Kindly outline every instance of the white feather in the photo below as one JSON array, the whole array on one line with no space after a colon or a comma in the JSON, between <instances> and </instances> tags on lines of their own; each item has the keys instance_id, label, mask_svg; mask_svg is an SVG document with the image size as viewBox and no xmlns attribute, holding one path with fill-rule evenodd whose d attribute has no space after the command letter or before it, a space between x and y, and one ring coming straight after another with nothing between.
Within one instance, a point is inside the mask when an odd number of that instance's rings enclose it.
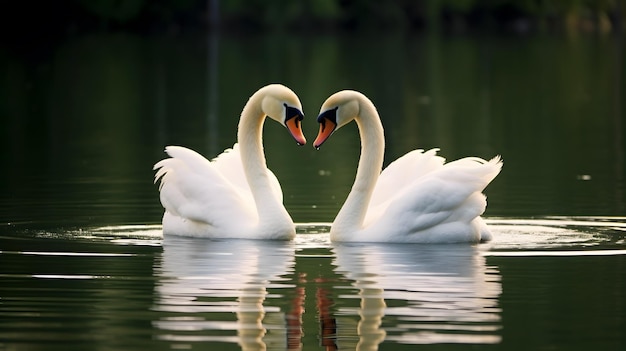
<instances>
[{"instance_id":1,"label":"white feather","mask_svg":"<svg viewBox=\"0 0 626 351\"><path fill-rule=\"evenodd\" d=\"M491 235L481 216L487 207L486 198L481 192L501 171L502 161L499 155L488 161L475 157L469 157L447 163L437 153L438 149L412 151L397 159L381 172L384 152L384 132L378 113L370 100L361 93L354 91L341 91L328 98L322 106L321 111L336 110L336 123L341 126L352 120L356 120L362 140L362 152L355 184L331 227L331 241L391 242L440 243L465 242L477 242L491 239Z\"/></svg>"},{"instance_id":2,"label":"white feather","mask_svg":"<svg viewBox=\"0 0 626 351\"><path fill-rule=\"evenodd\" d=\"M271 95L273 104L268 106L275 116L285 109L283 105L289 104L296 108L301 109L298 97L289 89L281 85L273 84L260 89L248 101L241 115L237 143L210 161L196 152L181 146L168 146L165 151L171 157L155 163L155 183L160 180L160 199L165 211L163 218L163 234L170 234L216 238L285 239L292 239L295 235L295 227L291 218L282 204L282 191L279 183L274 174L266 167L261 138L261 131L267 112L262 115L257 112L266 106L261 104L266 96ZM245 147L245 156L241 151Z\"/></svg>"},{"instance_id":3,"label":"white feather","mask_svg":"<svg viewBox=\"0 0 626 351\"><path fill-rule=\"evenodd\" d=\"M393 197L383 204L369 206L364 223L368 237L377 241L444 243L448 242L476 242L486 240L489 233L479 216L483 214L487 205L483 190L500 172L502 165L500 158L496 157L490 161L474 158L467 158L445 164L432 163L434 167L422 170L424 174L420 175L398 187ZM402 168L395 171L401 172ZM393 173L386 176L392 177Z\"/></svg>"}]
</instances>

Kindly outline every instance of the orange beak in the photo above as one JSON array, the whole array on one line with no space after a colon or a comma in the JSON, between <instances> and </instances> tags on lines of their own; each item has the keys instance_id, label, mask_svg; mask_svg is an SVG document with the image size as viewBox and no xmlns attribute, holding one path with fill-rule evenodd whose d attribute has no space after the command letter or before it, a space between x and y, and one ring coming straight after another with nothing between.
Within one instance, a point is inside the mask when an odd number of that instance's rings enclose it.
<instances>
[{"instance_id":1,"label":"orange beak","mask_svg":"<svg viewBox=\"0 0 626 351\"><path fill-rule=\"evenodd\" d=\"M306 143L306 139L301 128L300 118L299 120L298 116L294 116L286 121L285 124L292 136L298 144L299 145L305 145Z\"/></svg>"},{"instance_id":2,"label":"orange beak","mask_svg":"<svg viewBox=\"0 0 626 351\"><path fill-rule=\"evenodd\" d=\"M319 121L320 123L320 128L317 136L314 142L313 146L317 149L319 149L323 143L327 140L337 127L337 124L333 121L327 118L324 118Z\"/></svg>"}]
</instances>

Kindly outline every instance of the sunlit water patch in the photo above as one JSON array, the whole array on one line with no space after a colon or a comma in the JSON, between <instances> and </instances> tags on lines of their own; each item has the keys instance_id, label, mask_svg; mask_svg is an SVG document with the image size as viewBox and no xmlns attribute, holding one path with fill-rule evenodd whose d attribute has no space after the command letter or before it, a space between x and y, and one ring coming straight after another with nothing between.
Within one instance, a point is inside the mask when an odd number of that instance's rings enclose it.
<instances>
[{"instance_id":1,"label":"sunlit water patch","mask_svg":"<svg viewBox=\"0 0 626 351\"><path fill-rule=\"evenodd\" d=\"M489 255L504 255L508 254L523 255L537 255L539 250L565 250L573 255L584 250L584 255L617 254L624 254L623 248L626 244L626 218L620 217L545 217L534 219L489 219L487 222L492 231L494 238L491 242L484 244L484 248L489 250Z\"/></svg>"},{"instance_id":2,"label":"sunlit water patch","mask_svg":"<svg viewBox=\"0 0 626 351\"><path fill-rule=\"evenodd\" d=\"M123 245L145 245L158 246L162 245L162 225L121 225L119 226L108 226L92 228L92 229L74 231L72 234L83 239L109 240L111 243Z\"/></svg>"}]
</instances>

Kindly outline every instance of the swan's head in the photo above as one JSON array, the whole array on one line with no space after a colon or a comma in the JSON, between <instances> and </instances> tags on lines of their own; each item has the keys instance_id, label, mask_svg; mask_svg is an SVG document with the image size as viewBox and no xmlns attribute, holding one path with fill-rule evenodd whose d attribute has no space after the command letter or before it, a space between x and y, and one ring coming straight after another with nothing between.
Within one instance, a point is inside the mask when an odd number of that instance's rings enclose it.
<instances>
[{"instance_id":1,"label":"swan's head","mask_svg":"<svg viewBox=\"0 0 626 351\"><path fill-rule=\"evenodd\" d=\"M273 84L267 86L263 89L265 92L261 107L264 114L270 118L284 125L298 144L301 145L307 144L301 126L301 122L304 117L301 104L298 97L291 89L279 84Z\"/></svg>"},{"instance_id":2,"label":"swan's head","mask_svg":"<svg viewBox=\"0 0 626 351\"><path fill-rule=\"evenodd\" d=\"M320 125L320 128L317 137L312 145L318 149L332 134L336 130L345 125L359 116L360 108L359 100L363 95L355 91L345 90L334 94L325 101L322 106L317 120Z\"/></svg>"}]
</instances>

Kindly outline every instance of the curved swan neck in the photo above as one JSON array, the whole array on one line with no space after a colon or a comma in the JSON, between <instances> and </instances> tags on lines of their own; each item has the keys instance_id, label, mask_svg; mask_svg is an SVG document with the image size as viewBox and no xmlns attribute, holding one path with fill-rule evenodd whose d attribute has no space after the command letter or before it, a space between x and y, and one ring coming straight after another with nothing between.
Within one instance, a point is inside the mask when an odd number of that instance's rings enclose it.
<instances>
[{"instance_id":1,"label":"curved swan neck","mask_svg":"<svg viewBox=\"0 0 626 351\"><path fill-rule=\"evenodd\" d=\"M378 114L374 106L369 99L361 96L358 98L360 107L359 114L355 119L358 127L361 141L361 153L355 180L350 193L335 220L333 226L341 232L351 231L356 230L361 228L367 211L374 188L381 172L384 158L385 141L384 140L384 131Z\"/></svg>"},{"instance_id":2,"label":"curved swan neck","mask_svg":"<svg viewBox=\"0 0 626 351\"><path fill-rule=\"evenodd\" d=\"M258 91L247 102L242 111L238 127L238 133L237 137L240 149L240 153L247 180L250 185L256 180L258 176L265 177L266 164L262 142L262 131L264 122L266 117L261 108L263 97Z\"/></svg>"},{"instance_id":3,"label":"curved swan neck","mask_svg":"<svg viewBox=\"0 0 626 351\"><path fill-rule=\"evenodd\" d=\"M259 217L259 223L263 223L265 219L273 219L280 215L287 218L290 218L281 202L277 199L273 191L268 174L262 142L262 134L263 126L266 116L261 107L263 99L266 96L262 90L253 95L245 105L241 115L238 130L238 140L240 151L240 155L245 175L251 191L253 195Z\"/></svg>"}]
</instances>

